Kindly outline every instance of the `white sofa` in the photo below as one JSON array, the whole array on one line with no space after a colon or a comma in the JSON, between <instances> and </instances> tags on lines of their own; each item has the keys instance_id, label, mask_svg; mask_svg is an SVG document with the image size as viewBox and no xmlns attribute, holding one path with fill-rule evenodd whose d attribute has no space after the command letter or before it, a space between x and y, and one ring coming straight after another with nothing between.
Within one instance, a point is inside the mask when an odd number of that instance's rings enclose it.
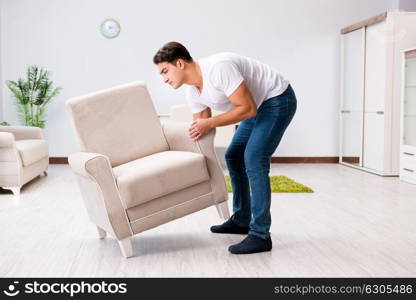
<instances>
[{"instance_id":1,"label":"white sofa","mask_svg":"<svg viewBox=\"0 0 416 300\"><path fill-rule=\"evenodd\" d=\"M24 184L43 173L46 175L49 164L49 159L48 146L43 137L42 130L36 127L22 126L0 126L0 187L4 189L11 189L14 195L19 195L21 189Z\"/></svg>"}]
</instances>

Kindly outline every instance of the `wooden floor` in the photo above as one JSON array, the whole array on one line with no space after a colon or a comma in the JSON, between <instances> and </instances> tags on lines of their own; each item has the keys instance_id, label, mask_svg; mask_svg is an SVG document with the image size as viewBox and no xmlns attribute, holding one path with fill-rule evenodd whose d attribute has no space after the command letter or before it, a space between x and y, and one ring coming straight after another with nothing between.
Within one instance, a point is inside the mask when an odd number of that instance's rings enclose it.
<instances>
[{"instance_id":1,"label":"wooden floor","mask_svg":"<svg viewBox=\"0 0 416 300\"><path fill-rule=\"evenodd\" d=\"M89 222L75 179L67 165L51 165L48 176L38 178L24 188L19 199L7 191L0 189L0 277L144 277L416 277L416 186L402 182L395 178L385 178L336 164L280 164L272 166L272 174L288 176L314 189L314 194L272 194L272 238L274 247L272 252L239 256L228 254L228 246L241 240L244 236L211 234L209 230L210 225L221 222L214 206L135 236L133 242L135 257L128 259L122 257L116 241L112 237L99 241L95 226Z\"/></svg>"}]
</instances>

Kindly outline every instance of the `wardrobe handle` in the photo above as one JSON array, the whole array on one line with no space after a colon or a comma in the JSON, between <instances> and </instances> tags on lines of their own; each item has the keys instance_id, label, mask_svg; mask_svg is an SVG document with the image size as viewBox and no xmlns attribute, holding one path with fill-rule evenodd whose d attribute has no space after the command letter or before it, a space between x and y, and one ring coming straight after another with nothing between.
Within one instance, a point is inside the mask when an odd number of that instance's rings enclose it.
<instances>
[{"instance_id":1,"label":"wardrobe handle","mask_svg":"<svg viewBox=\"0 0 416 300\"><path fill-rule=\"evenodd\" d=\"M384 115L384 111L376 111L376 113L380 115Z\"/></svg>"},{"instance_id":2,"label":"wardrobe handle","mask_svg":"<svg viewBox=\"0 0 416 300\"><path fill-rule=\"evenodd\" d=\"M403 154L411 156L412 156L416 155L414 153L404 152L403 153Z\"/></svg>"},{"instance_id":3,"label":"wardrobe handle","mask_svg":"<svg viewBox=\"0 0 416 300\"><path fill-rule=\"evenodd\" d=\"M413 173L414 171L415 170L404 168L403 169L403 170Z\"/></svg>"},{"instance_id":4,"label":"wardrobe handle","mask_svg":"<svg viewBox=\"0 0 416 300\"><path fill-rule=\"evenodd\" d=\"M341 113L351 113L351 111L349 110L341 110Z\"/></svg>"}]
</instances>

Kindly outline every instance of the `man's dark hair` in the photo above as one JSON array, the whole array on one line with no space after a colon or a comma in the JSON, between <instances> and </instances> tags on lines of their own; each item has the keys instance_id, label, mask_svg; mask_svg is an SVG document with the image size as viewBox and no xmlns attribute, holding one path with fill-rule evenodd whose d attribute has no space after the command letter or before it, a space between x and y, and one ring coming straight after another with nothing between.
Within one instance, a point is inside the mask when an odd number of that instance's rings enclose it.
<instances>
[{"instance_id":1,"label":"man's dark hair","mask_svg":"<svg viewBox=\"0 0 416 300\"><path fill-rule=\"evenodd\" d=\"M161 48L156 53L153 58L153 62L156 64L163 63L161 62L166 62L174 64L178 59L182 59L189 63L193 63L193 59L186 48L181 44L177 42L168 42Z\"/></svg>"}]
</instances>

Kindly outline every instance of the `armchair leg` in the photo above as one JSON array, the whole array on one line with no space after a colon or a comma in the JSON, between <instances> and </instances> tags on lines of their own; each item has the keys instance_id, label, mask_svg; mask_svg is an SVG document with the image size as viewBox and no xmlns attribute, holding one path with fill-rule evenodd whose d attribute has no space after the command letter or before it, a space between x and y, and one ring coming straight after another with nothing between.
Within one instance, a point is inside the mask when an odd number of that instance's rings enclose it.
<instances>
[{"instance_id":1,"label":"armchair leg","mask_svg":"<svg viewBox=\"0 0 416 300\"><path fill-rule=\"evenodd\" d=\"M219 215L221 219L228 220L230 218L230 214L228 206L228 201L226 201L216 204L216 207Z\"/></svg>"},{"instance_id":2,"label":"armchair leg","mask_svg":"<svg viewBox=\"0 0 416 300\"><path fill-rule=\"evenodd\" d=\"M43 172L44 176L48 176L48 175L47 171L45 171Z\"/></svg>"},{"instance_id":3,"label":"armchair leg","mask_svg":"<svg viewBox=\"0 0 416 300\"><path fill-rule=\"evenodd\" d=\"M8 189L12 191L15 196L19 196L20 195L20 191L21 187L3 187L4 189Z\"/></svg>"},{"instance_id":4,"label":"armchair leg","mask_svg":"<svg viewBox=\"0 0 416 300\"><path fill-rule=\"evenodd\" d=\"M97 226L96 226L98 233L98 234L100 238L100 239L104 239L105 238L107 234L106 231L105 231L101 228Z\"/></svg>"},{"instance_id":5,"label":"armchair leg","mask_svg":"<svg viewBox=\"0 0 416 300\"><path fill-rule=\"evenodd\" d=\"M122 253L125 258L128 258L133 256L133 250L131 241L131 237L129 237L122 240L119 240L118 242Z\"/></svg>"}]
</instances>

